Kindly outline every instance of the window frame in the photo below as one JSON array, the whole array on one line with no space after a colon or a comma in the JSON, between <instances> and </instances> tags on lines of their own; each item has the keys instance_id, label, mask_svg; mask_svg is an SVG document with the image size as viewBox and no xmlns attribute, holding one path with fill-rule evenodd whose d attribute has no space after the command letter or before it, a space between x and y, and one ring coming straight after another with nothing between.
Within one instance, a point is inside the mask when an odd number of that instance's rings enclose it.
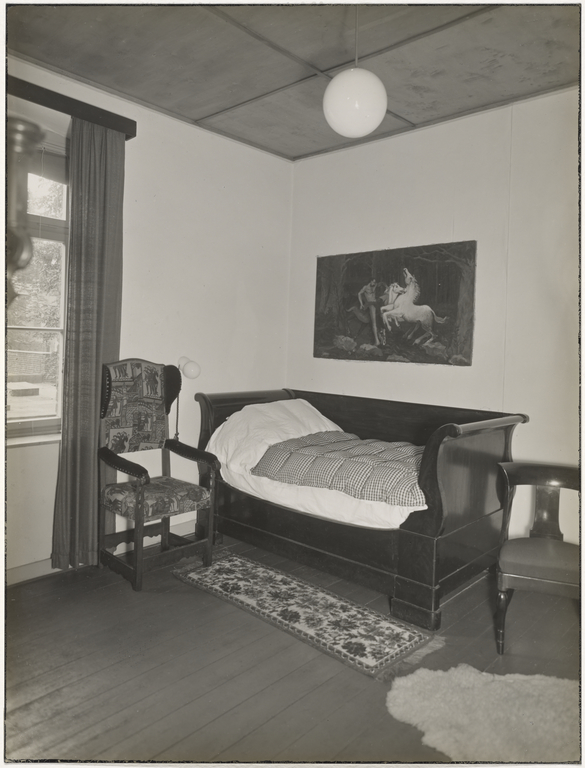
<instances>
[{"instance_id":1,"label":"window frame","mask_svg":"<svg viewBox=\"0 0 585 768\"><path fill-rule=\"evenodd\" d=\"M35 214L27 214L27 222L28 232L32 239L51 240L63 244L63 275L61 295L61 325L41 328L35 326L9 325L6 319L5 331L16 330L41 330L61 334L59 369L59 397L56 416L38 416L30 418L9 420L7 410L5 421L6 439L52 435L60 435L62 426L63 375L64 369L67 310L70 210L70 199L66 155L40 146L31 160L28 174L42 175L67 187L67 195L64 220ZM6 356L6 376L10 373Z\"/></svg>"}]
</instances>

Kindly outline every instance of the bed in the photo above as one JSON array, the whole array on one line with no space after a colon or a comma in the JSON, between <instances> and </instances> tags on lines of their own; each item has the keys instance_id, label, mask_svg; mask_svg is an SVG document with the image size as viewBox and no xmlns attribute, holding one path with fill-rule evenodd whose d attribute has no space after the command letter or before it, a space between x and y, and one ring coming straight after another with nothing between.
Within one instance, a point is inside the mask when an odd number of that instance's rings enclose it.
<instances>
[{"instance_id":1,"label":"bed","mask_svg":"<svg viewBox=\"0 0 585 768\"><path fill-rule=\"evenodd\" d=\"M440 629L441 603L444 597L495 563L502 518L501 490L497 470L498 462L511 460L511 442L515 427L529 419L524 415L287 389L195 395L201 410L200 449L208 449L213 438L233 415L235 420L246 407L301 399L339 430L366 440L422 446L417 482L424 504L391 511L399 515L388 522L349 522L306 511L284 494L287 504L262 497L256 486L235 487L224 462L216 490L216 534L229 536L388 595L392 616L432 631ZM253 442L259 433L251 433Z\"/></svg>"}]
</instances>

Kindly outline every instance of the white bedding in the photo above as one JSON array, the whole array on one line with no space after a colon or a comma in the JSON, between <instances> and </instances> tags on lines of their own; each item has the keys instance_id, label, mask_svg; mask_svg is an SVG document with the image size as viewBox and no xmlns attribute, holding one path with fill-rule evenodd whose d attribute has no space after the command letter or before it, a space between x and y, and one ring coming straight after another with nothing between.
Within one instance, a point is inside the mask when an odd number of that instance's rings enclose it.
<instances>
[{"instance_id":1,"label":"white bedding","mask_svg":"<svg viewBox=\"0 0 585 768\"><path fill-rule=\"evenodd\" d=\"M222 478L230 485L255 496L298 511L339 522L363 527L391 529L399 527L413 510L426 508L424 506L410 507L394 506L380 502L358 500L340 491L303 486L295 486L252 475L250 471L258 462L270 446L289 439L324 431L341 431L340 427L329 420L305 400L295 399L247 406L230 416L213 434L206 449L216 455L220 461Z\"/></svg>"}]
</instances>

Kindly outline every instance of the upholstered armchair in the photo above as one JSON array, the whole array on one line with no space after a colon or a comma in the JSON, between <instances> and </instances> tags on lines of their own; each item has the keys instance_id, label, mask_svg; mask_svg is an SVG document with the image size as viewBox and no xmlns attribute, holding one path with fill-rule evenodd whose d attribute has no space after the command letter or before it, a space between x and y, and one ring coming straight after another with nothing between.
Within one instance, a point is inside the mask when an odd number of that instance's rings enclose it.
<instances>
[{"instance_id":1,"label":"upholstered armchair","mask_svg":"<svg viewBox=\"0 0 585 768\"><path fill-rule=\"evenodd\" d=\"M211 565L214 526L215 480L220 465L215 456L169 437L169 412L181 389L181 374L177 366L152 363L141 359L126 359L103 365L100 445L98 452L100 468L104 464L131 478L120 482L106 483L100 475L99 561L130 581L135 590L141 590L144 572L198 555L206 566ZM176 454L205 467L206 489L198 484L198 478L191 481L177 479L171 475L171 454ZM198 518L193 537L180 536L170 531L170 517L193 511ZM144 466L126 458L127 454L154 450L160 453L161 475L152 477ZM109 513L128 522L121 530L106 532L106 520ZM160 544L145 547L143 540L148 537L160 537ZM118 554L114 551L120 544L133 545L131 550Z\"/></svg>"}]
</instances>

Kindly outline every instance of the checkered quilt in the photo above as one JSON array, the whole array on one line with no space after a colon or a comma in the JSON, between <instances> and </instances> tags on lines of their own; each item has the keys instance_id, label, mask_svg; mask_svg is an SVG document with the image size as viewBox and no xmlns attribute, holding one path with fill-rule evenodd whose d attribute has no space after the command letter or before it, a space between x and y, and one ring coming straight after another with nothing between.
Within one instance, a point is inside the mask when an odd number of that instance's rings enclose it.
<instances>
[{"instance_id":1,"label":"checkered quilt","mask_svg":"<svg viewBox=\"0 0 585 768\"><path fill-rule=\"evenodd\" d=\"M285 441L269 447L261 459L252 470L252 474L285 483L337 490L363 500L384 502L392 505L422 508L426 505L425 497L418 484L418 475L424 447L404 442L389 443L373 439L363 440L352 434L334 431L317 433Z\"/></svg>"}]
</instances>

